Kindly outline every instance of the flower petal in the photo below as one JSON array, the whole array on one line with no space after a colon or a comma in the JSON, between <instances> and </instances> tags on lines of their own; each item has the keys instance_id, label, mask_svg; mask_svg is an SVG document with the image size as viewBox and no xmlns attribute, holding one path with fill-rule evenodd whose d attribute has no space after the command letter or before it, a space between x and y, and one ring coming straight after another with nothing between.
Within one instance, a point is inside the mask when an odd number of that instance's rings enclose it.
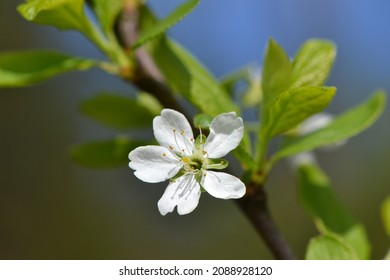
<instances>
[{"instance_id":1,"label":"flower petal","mask_svg":"<svg viewBox=\"0 0 390 280\"><path fill-rule=\"evenodd\" d=\"M209 158L218 158L222 157L238 146L243 136L244 130L243 121L240 117L236 117L236 112L231 112L229 113L224 113L217 116L212 122L210 126L210 133L208 137L204 146L204 149L207 153Z\"/></svg>"},{"instance_id":2,"label":"flower petal","mask_svg":"<svg viewBox=\"0 0 390 280\"><path fill-rule=\"evenodd\" d=\"M197 207L201 193L200 189L200 185L196 181L194 175L184 175L169 184L165 191L163 195L158 202L158 208L162 216L174 210L175 206L177 206L177 210L180 215L187 214L191 212Z\"/></svg>"},{"instance_id":3,"label":"flower petal","mask_svg":"<svg viewBox=\"0 0 390 280\"><path fill-rule=\"evenodd\" d=\"M241 180L234 176L223 172L218 172L208 171L204 173L203 179L202 181L202 185L207 192L211 195L217 198L226 199L233 199L240 198L246 193L246 188L244 184Z\"/></svg>"},{"instance_id":4,"label":"flower petal","mask_svg":"<svg viewBox=\"0 0 390 280\"><path fill-rule=\"evenodd\" d=\"M176 111L169 109L165 109L161 111L161 116L154 117L153 124L153 129L156 140L158 141L160 145L174 151L175 153L180 154L191 155L193 151L194 142L193 137L193 133L190 125L184 115Z\"/></svg>"},{"instance_id":5,"label":"flower petal","mask_svg":"<svg viewBox=\"0 0 390 280\"><path fill-rule=\"evenodd\" d=\"M135 149L129 153L129 158L130 160L129 167L135 170L134 175L142 181L152 183L161 182L171 178L176 175L181 168L181 164L178 158L174 155L166 148L158 146L143 146Z\"/></svg>"}]
</instances>

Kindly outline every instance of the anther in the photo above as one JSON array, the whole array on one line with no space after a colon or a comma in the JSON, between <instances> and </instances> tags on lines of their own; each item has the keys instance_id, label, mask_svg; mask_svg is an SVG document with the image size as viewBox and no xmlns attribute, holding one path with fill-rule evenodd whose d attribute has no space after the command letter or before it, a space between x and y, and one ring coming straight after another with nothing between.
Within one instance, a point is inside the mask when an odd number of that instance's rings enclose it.
<instances>
[{"instance_id":1,"label":"anther","mask_svg":"<svg viewBox=\"0 0 390 280\"><path fill-rule=\"evenodd\" d=\"M168 147L170 148L168 149L173 150L173 147L171 146Z\"/></svg>"},{"instance_id":2,"label":"anther","mask_svg":"<svg viewBox=\"0 0 390 280\"><path fill-rule=\"evenodd\" d=\"M163 153L164 158L166 155L166 153Z\"/></svg>"}]
</instances>

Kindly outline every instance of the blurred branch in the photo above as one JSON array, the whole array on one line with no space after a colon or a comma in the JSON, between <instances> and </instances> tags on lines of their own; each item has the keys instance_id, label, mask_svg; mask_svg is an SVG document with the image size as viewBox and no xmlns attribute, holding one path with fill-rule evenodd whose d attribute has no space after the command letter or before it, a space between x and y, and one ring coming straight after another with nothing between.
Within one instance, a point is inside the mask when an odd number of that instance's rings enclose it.
<instances>
[{"instance_id":1,"label":"blurred branch","mask_svg":"<svg viewBox=\"0 0 390 280\"><path fill-rule=\"evenodd\" d=\"M264 186L259 186L251 182L247 184L246 195L241 199L237 201L241 209L247 216L253 225L275 257L275 258L287 260L296 259L291 249L278 229L269 211L267 199L267 196L264 190Z\"/></svg>"},{"instance_id":2,"label":"blurred branch","mask_svg":"<svg viewBox=\"0 0 390 280\"><path fill-rule=\"evenodd\" d=\"M277 228L268 210L267 199L263 187L250 183L247 187L247 193L244 198L237 201L240 207L249 219L266 244L277 259L294 259L293 253ZM188 120L192 119L176 100L173 93L165 83L162 75L152 59L145 50L141 47L135 53L137 64L134 75L128 81L136 86L141 90L154 95L161 103L164 107L176 110L184 114ZM137 7L133 5L134 1L125 1L125 6L117 26L117 36L125 49L130 49L138 35L138 11ZM94 1L88 1L89 6Z\"/></svg>"}]
</instances>

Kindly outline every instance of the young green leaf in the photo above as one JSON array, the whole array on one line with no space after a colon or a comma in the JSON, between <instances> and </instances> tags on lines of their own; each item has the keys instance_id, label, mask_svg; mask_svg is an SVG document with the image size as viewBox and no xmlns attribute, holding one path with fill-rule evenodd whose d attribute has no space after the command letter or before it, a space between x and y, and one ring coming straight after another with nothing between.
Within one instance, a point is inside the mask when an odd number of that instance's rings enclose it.
<instances>
[{"instance_id":1,"label":"young green leaf","mask_svg":"<svg viewBox=\"0 0 390 280\"><path fill-rule=\"evenodd\" d=\"M336 89L332 87L312 87L294 88L289 90L278 95L265 111L263 132L269 138L292 129L307 118L323 110L327 106L334 96Z\"/></svg>"},{"instance_id":2,"label":"young green leaf","mask_svg":"<svg viewBox=\"0 0 390 280\"><path fill-rule=\"evenodd\" d=\"M385 230L388 236L390 237L390 196L386 198L382 205L382 210L381 208L382 215L382 219Z\"/></svg>"},{"instance_id":3,"label":"young green leaf","mask_svg":"<svg viewBox=\"0 0 390 280\"><path fill-rule=\"evenodd\" d=\"M357 134L372 125L376 121L383 111L386 103L386 96L384 92L378 91L370 98L365 102L353 108L334 119L330 124L323 128L314 132L293 140L290 142L276 153L271 160L272 164L282 158L331 144L347 139Z\"/></svg>"},{"instance_id":4,"label":"young green leaf","mask_svg":"<svg viewBox=\"0 0 390 280\"><path fill-rule=\"evenodd\" d=\"M124 5L125 0L93 0L93 7L97 17L105 34L108 34L112 32L114 27L115 21L118 16Z\"/></svg>"},{"instance_id":5,"label":"young green leaf","mask_svg":"<svg viewBox=\"0 0 390 280\"><path fill-rule=\"evenodd\" d=\"M167 30L176 24L181 20L195 8L199 4L200 0L189 0L181 5L168 16L165 18L157 22L152 28L141 34L137 40L132 47L137 48L141 46L151 40L162 34Z\"/></svg>"},{"instance_id":6,"label":"young green leaf","mask_svg":"<svg viewBox=\"0 0 390 280\"><path fill-rule=\"evenodd\" d=\"M15 87L32 85L59 74L74 70L85 70L97 65L97 62L92 60L69 56L64 54L48 51L27 51L25 52L6 52L0 54L0 87Z\"/></svg>"},{"instance_id":7,"label":"young green leaf","mask_svg":"<svg viewBox=\"0 0 390 280\"><path fill-rule=\"evenodd\" d=\"M305 258L308 260L351 260L356 259L356 256L347 244L346 244L340 239L334 236L328 235L322 235L324 236L319 236L311 239L307 249Z\"/></svg>"},{"instance_id":8,"label":"young green leaf","mask_svg":"<svg viewBox=\"0 0 390 280\"><path fill-rule=\"evenodd\" d=\"M139 141L134 141L124 137L117 137L117 138L110 140L92 142L79 145L72 148L70 155L73 160L77 163L83 166L91 168L113 168L118 167L125 166L129 163L128 156L129 152L134 149L140 146L145 145L145 142Z\"/></svg>"},{"instance_id":9,"label":"young green leaf","mask_svg":"<svg viewBox=\"0 0 390 280\"><path fill-rule=\"evenodd\" d=\"M322 86L328 76L333 64L336 53L336 48L332 42L321 40L313 39L307 41L298 52L293 61L292 74L292 87L313 86Z\"/></svg>"},{"instance_id":10,"label":"young green leaf","mask_svg":"<svg viewBox=\"0 0 390 280\"><path fill-rule=\"evenodd\" d=\"M239 109L219 83L193 56L177 43L166 40L162 40L154 49L153 56L159 68L162 72L168 82L180 93L202 112L214 117L221 113L235 111L239 113Z\"/></svg>"},{"instance_id":11,"label":"young green leaf","mask_svg":"<svg viewBox=\"0 0 390 280\"><path fill-rule=\"evenodd\" d=\"M80 107L81 112L87 116L107 126L119 129L142 128L146 128L151 126L154 115L149 109L147 103L141 103L136 99L126 97L107 93L101 93L83 102Z\"/></svg>"},{"instance_id":12,"label":"young green leaf","mask_svg":"<svg viewBox=\"0 0 390 280\"><path fill-rule=\"evenodd\" d=\"M84 13L84 0L55 0L57 1L49 0L28 0L28 1L18 6L19 13L27 20L40 24L51 25L64 30L85 30L87 20Z\"/></svg>"},{"instance_id":13,"label":"young green leaf","mask_svg":"<svg viewBox=\"0 0 390 280\"><path fill-rule=\"evenodd\" d=\"M316 224L319 231L323 234L336 234L344 240L351 248L355 252L359 259L368 259L370 252L370 244L366 233L364 227L355 220L344 207L332 189L330 181L324 172L317 166L313 164L305 164L298 167L298 193L300 203L306 212L312 217Z\"/></svg>"},{"instance_id":14,"label":"young green leaf","mask_svg":"<svg viewBox=\"0 0 390 280\"><path fill-rule=\"evenodd\" d=\"M264 59L262 73L262 86L264 107L265 111L270 103L271 104L278 95L283 92L289 89L291 81L291 76L292 66L288 56L285 52L275 41L271 39L268 44L265 54Z\"/></svg>"}]
</instances>

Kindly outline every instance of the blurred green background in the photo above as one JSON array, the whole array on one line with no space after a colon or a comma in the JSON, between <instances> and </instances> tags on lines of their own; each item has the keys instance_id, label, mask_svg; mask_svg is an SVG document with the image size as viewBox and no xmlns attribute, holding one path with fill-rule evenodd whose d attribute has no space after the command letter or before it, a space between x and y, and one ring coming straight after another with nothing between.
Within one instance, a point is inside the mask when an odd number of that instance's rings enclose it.
<instances>
[{"instance_id":1,"label":"blurred green background","mask_svg":"<svg viewBox=\"0 0 390 280\"><path fill-rule=\"evenodd\" d=\"M136 179L127 167L111 170L91 170L76 165L69 159L68 152L72 145L92 140L109 138L117 134L83 117L76 109L81 101L101 90L117 91L130 94L131 89L120 81L97 70L87 72L70 73L33 87L16 89L0 89L0 259L251 259L272 258L249 223L232 201L217 200L204 193L197 209L188 216L180 216L175 213L164 217L160 216L156 204L167 184L147 184ZM336 114L362 101L377 88L390 89L390 2L383 0L372 1L346 0L313 1L309 0L220 0L208 1L204 0L196 10L170 31L170 35L187 47L218 77L249 63L261 64L263 51L269 36L273 38L284 47L291 57L304 41L313 37L333 40L338 46L338 55L328 83L337 87L338 92L328 111ZM373 259L383 258L389 244L380 221L379 205L390 191L390 152L389 113L387 109L384 114L372 128L349 141L348 145L333 153L318 153L320 162L333 181L335 189L346 206L366 225L373 248ZM16 13L16 6L23 1L1 0L0 5L0 51L31 49L55 49L79 56L101 57L100 53L78 33L57 31L53 28L29 24ZM297 203L294 177L288 165L284 161L271 174L268 189L272 211L281 230L301 259L309 238L316 234L315 228ZM158 14L163 16L182 1L172 0L148 1Z\"/></svg>"}]
</instances>

